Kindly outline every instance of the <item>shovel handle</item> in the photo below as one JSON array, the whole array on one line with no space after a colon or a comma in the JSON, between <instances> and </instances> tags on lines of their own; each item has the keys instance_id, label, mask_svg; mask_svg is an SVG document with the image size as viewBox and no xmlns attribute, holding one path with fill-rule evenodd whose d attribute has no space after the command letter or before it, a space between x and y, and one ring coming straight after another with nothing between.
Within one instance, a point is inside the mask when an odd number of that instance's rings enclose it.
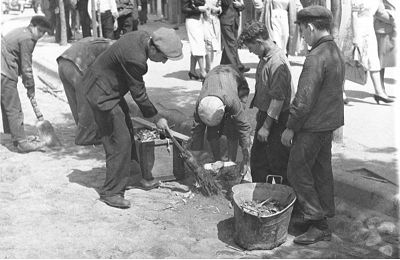
<instances>
[{"instance_id":1,"label":"shovel handle","mask_svg":"<svg viewBox=\"0 0 400 260\"><path fill-rule=\"evenodd\" d=\"M43 121L44 119L43 115L40 110L37 103L35 98L33 97L31 97L29 98L33 109L36 116L39 121Z\"/></svg>"}]
</instances>

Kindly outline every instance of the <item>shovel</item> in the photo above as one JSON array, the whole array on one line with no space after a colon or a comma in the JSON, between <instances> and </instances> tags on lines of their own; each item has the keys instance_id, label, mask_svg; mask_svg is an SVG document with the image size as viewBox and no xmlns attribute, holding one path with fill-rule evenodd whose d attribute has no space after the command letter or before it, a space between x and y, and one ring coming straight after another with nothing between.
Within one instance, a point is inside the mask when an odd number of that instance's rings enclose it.
<instances>
[{"instance_id":1,"label":"shovel","mask_svg":"<svg viewBox=\"0 0 400 260\"><path fill-rule=\"evenodd\" d=\"M40 111L35 98L31 97L32 98L29 98L33 109L38 121L36 124L38 131L40 139L44 142L46 146L51 147L61 146L61 142L60 141L56 135L53 127L49 121L45 120L44 119L43 115Z\"/></svg>"}]
</instances>

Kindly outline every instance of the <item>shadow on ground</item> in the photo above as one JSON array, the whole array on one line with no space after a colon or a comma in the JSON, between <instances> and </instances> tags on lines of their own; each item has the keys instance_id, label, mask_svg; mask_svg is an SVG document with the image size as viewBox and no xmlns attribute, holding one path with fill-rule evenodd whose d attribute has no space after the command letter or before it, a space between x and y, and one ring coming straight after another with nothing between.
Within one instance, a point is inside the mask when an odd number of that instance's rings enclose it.
<instances>
[{"instance_id":1,"label":"shadow on ground","mask_svg":"<svg viewBox=\"0 0 400 260\"><path fill-rule=\"evenodd\" d=\"M104 182L106 169L105 167L96 167L88 171L80 171L82 170L73 169L71 173L67 175L68 178L70 183L75 183L88 188L92 188L96 190L98 193Z\"/></svg>"}]
</instances>

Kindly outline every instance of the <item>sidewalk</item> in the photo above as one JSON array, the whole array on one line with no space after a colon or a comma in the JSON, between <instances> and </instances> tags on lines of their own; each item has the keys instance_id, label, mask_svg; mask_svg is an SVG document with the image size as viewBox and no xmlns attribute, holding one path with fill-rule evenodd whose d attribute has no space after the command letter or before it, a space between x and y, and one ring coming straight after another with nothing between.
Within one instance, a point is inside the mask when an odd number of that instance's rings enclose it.
<instances>
[{"instance_id":1,"label":"sidewalk","mask_svg":"<svg viewBox=\"0 0 400 260\"><path fill-rule=\"evenodd\" d=\"M397 159L396 161L397 149L395 142L395 116L397 105L376 105L370 93L374 93L370 80L365 87L347 81L345 88L350 100L350 105L345 107L345 115L344 140L342 144L334 144L333 151L333 162L335 179L336 195L367 209L376 209L383 213L393 216L398 216L398 198L395 197L398 191ZM183 42L184 59L177 61L168 61L165 66L149 61L149 71L144 77L149 96L158 109L161 115L167 118L176 131L189 135L195 102L201 86L200 82L190 81L187 75L189 64L190 51L184 26L182 24L177 31ZM49 37L39 41L35 50L33 58L35 73L54 95L66 102L61 82L58 77L56 58L71 45L63 46L53 43L54 39ZM246 75L251 91L251 98L254 94L255 70L258 61L256 57L245 50L239 50L241 60L252 69ZM396 77L394 69L387 69L386 82L388 92L400 97L398 88L395 88ZM290 57L292 64L292 71L296 84L301 71L302 57ZM173 28L173 25L157 21L149 21L146 25L140 26L140 30L152 31L162 26ZM128 102L131 108L132 116L141 116L131 97L127 95ZM248 111L252 126L255 127L255 108Z\"/></svg>"}]
</instances>

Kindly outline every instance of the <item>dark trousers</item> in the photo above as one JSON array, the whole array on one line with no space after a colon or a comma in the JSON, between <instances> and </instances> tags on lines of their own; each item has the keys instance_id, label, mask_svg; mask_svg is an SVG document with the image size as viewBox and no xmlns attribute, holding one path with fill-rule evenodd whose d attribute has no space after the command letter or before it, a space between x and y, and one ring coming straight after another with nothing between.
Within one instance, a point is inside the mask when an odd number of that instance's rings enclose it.
<instances>
[{"instance_id":1,"label":"dark trousers","mask_svg":"<svg viewBox=\"0 0 400 260\"><path fill-rule=\"evenodd\" d=\"M118 17L118 27L117 29L114 33L115 39L119 39L121 36L122 35L128 33L126 32L134 31L138 30L138 23L139 23L138 19L134 19L131 13L130 15L122 16L123 17Z\"/></svg>"},{"instance_id":2,"label":"dark trousers","mask_svg":"<svg viewBox=\"0 0 400 260\"><path fill-rule=\"evenodd\" d=\"M65 12L66 29L67 35L67 40L71 40L72 36L72 33L70 23L70 13L69 8L65 5L64 4ZM61 24L60 15L59 13L55 15L56 19L55 36L55 40L58 44L61 40Z\"/></svg>"},{"instance_id":3,"label":"dark trousers","mask_svg":"<svg viewBox=\"0 0 400 260\"><path fill-rule=\"evenodd\" d=\"M285 129L289 113L288 110L280 114L278 122L274 122L271 127L267 142L260 142L257 138L257 132L262 126L268 113L259 111L257 114L257 124L253 144L251 150L251 158L250 162L252 179L253 182L266 182L267 175L278 175L283 177L283 183L288 184L287 175L287 166L290 152L289 148L284 146L281 142L281 135Z\"/></svg>"},{"instance_id":4,"label":"dark trousers","mask_svg":"<svg viewBox=\"0 0 400 260\"><path fill-rule=\"evenodd\" d=\"M302 132L296 133L294 141L290 153L287 173L289 182L296 192L298 202L306 220L320 220L326 217L333 217L335 213L334 196L333 177L331 161L331 151L333 134L331 130L324 132Z\"/></svg>"},{"instance_id":5,"label":"dark trousers","mask_svg":"<svg viewBox=\"0 0 400 260\"><path fill-rule=\"evenodd\" d=\"M91 36L91 21L90 17L88 13L88 0L79 0L77 3L77 8L79 12L80 23L82 27L82 34L84 38L87 37Z\"/></svg>"},{"instance_id":6,"label":"dark trousers","mask_svg":"<svg viewBox=\"0 0 400 260\"><path fill-rule=\"evenodd\" d=\"M106 154L106 179L103 186L99 192L101 196L123 195L127 184L131 179L131 174L135 175L142 173L131 172L130 161L133 160L137 161L137 157L133 137L133 130L129 115L129 112L126 111L128 107L124 99L122 98L120 103L111 110L109 111L101 111L93 108L93 111L97 125L98 125L102 139L103 146Z\"/></svg>"},{"instance_id":7,"label":"dark trousers","mask_svg":"<svg viewBox=\"0 0 400 260\"><path fill-rule=\"evenodd\" d=\"M239 59L238 50L238 45L237 41L238 33L238 26L235 22L234 24L230 25L221 24L221 28L222 44L223 50L220 64L232 64L236 66L238 68L243 67Z\"/></svg>"},{"instance_id":8,"label":"dark trousers","mask_svg":"<svg viewBox=\"0 0 400 260\"><path fill-rule=\"evenodd\" d=\"M79 84L82 79L83 75L76 65L72 62L66 59L60 58L58 61L58 73L64 88L65 92L73 117L77 127L75 134L75 144L80 145L84 145L99 144L100 141L97 134L97 127L92 110L88 102L85 97L85 93L83 88Z\"/></svg>"},{"instance_id":9,"label":"dark trousers","mask_svg":"<svg viewBox=\"0 0 400 260\"><path fill-rule=\"evenodd\" d=\"M141 24L142 24L146 23L148 18L147 17L148 7L147 9L148 1L146 0L142 0L141 2L142 6L142 10L139 13L139 19Z\"/></svg>"},{"instance_id":10,"label":"dark trousers","mask_svg":"<svg viewBox=\"0 0 400 260\"><path fill-rule=\"evenodd\" d=\"M107 12L101 13L102 33L104 38L113 39L114 39L114 18L110 10L105 11Z\"/></svg>"},{"instance_id":11,"label":"dark trousers","mask_svg":"<svg viewBox=\"0 0 400 260\"><path fill-rule=\"evenodd\" d=\"M4 133L11 133L11 137L13 142L17 142L26 139L24 128L24 122L23 124L24 116L22 110L18 92L17 87L17 81L12 80L8 78L1 74L1 106L3 125Z\"/></svg>"}]
</instances>

